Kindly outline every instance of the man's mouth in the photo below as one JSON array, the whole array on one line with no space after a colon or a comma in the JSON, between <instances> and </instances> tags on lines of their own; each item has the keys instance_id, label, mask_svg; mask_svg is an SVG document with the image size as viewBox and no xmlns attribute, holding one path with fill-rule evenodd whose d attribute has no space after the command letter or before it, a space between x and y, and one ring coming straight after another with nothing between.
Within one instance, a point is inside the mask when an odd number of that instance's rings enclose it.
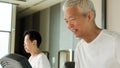
<instances>
[{"instance_id":1,"label":"man's mouth","mask_svg":"<svg viewBox=\"0 0 120 68\"><path fill-rule=\"evenodd\" d=\"M78 30L79 29L76 29L72 30L72 32L76 33Z\"/></svg>"}]
</instances>

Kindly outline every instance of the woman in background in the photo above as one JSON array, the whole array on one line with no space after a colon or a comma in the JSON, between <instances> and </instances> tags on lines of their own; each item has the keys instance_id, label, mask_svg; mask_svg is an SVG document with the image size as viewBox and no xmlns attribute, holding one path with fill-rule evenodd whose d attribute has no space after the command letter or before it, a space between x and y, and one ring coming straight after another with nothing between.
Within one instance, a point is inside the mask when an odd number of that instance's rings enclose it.
<instances>
[{"instance_id":1,"label":"woman in background","mask_svg":"<svg viewBox=\"0 0 120 68\"><path fill-rule=\"evenodd\" d=\"M39 48L40 45L42 40L41 39L41 34L40 36L39 32L35 31L26 31L24 34L24 48L27 53L30 53L31 56L29 57L29 61L32 67L33 68L50 68L50 64L48 60L48 59L44 53L42 53L42 52Z\"/></svg>"}]
</instances>

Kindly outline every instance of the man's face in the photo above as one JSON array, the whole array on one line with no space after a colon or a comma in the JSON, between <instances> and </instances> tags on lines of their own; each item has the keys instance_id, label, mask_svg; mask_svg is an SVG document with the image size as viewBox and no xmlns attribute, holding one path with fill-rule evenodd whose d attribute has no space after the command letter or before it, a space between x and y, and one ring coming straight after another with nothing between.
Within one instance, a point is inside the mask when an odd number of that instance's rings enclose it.
<instances>
[{"instance_id":1,"label":"man's face","mask_svg":"<svg viewBox=\"0 0 120 68\"><path fill-rule=\"evenodd\" d=\"M72 7L68 8L65 12L65 18L67 25L68 28L74 33L76 37L81 38L82 38L85 33L85 32L87 29L87 25L88 21L87 23L87 17L81 13L80 12L78 8L76 7Z\"/></svg>"},{"instance_id":2,"label":"man's face","mask_svg":"<svg viewBox=\"0 0 120 68\"><path fill-rule=\"evenodd\" d=\"M24 48L27 53L30 53L31 49L33 45L32 46L32 42L29 38L29 35L26 35L24 39Z\"/></svg>"}]
</instances>

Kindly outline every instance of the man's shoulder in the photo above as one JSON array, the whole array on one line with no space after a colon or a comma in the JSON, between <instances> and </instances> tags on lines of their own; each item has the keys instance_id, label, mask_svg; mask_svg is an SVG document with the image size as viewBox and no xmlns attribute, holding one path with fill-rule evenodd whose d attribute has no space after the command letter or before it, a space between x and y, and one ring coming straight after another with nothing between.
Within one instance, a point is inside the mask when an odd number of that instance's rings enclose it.
<instances>
[{"instance_id":1,"label":"man's shoulder","mask_svg":"<svg viewBox=\"0 0 120 68\"><path fill-rule=\"evenodd\" d=\"M103 34L104 34L108 36L116 38L120 38L120 34L114 31L107 30L103 30Z\"/></svg>"}]
</instances>

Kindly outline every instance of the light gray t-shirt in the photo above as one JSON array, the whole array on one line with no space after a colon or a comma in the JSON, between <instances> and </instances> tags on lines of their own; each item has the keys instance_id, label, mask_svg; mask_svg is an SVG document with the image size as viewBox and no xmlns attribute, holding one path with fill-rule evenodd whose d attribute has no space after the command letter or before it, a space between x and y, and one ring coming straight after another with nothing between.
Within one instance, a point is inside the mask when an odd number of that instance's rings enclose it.
<instances>
[{"instance_id":1,"label":"light gray t-shirt","mask_svg":"<svg viewBox=\"0 0 120 68\"><path fill-rule=\"evenodd\" d=\"M75 53L75 68L120 68L120 35L116 33L110 31L104 30L103 29L100 33L92 42L88 43L83 40L80 41L77 46Z\"/></svg>"},{"instance_id":2,"label":"light gray t-shirt","mask_svg":"<svg viewBox=\"0 0 120 68\"><path fill-rule=\"evenodd\" d=\"M51 68L50 65L49 61L48 60L48 59L44 53L40 53L40 54L33 58L30 57L29 59L30 65L31 63L32 68Z\"/></svg>"}]
</instances>

